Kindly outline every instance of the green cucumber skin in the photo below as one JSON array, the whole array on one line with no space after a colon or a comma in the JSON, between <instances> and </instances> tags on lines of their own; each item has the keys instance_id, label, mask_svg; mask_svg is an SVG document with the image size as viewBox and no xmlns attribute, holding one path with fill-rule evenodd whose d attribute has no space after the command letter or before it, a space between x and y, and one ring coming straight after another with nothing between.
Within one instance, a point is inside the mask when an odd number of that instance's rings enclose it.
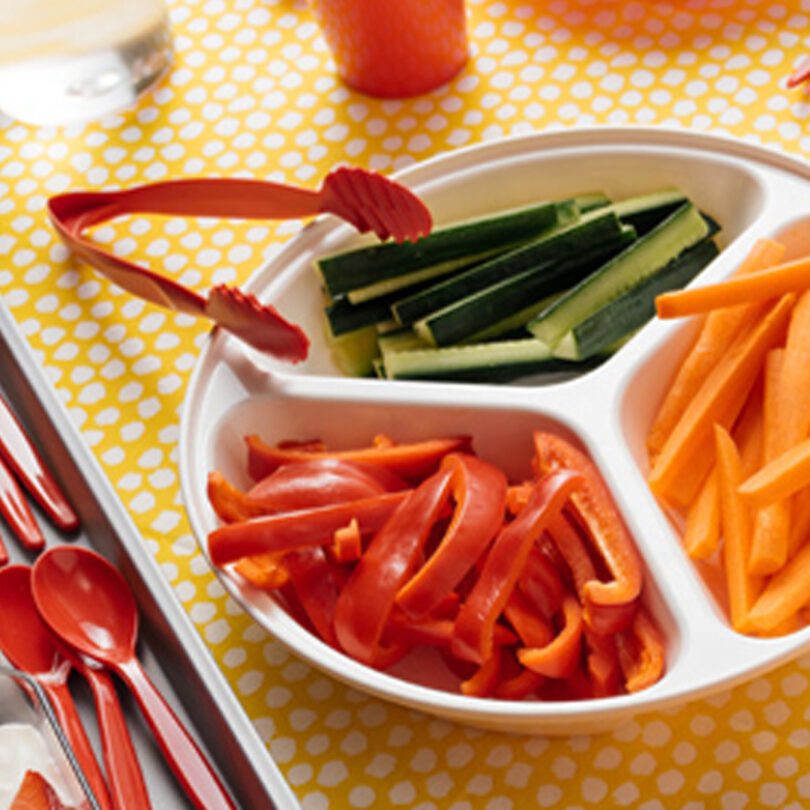
<instances>
[{"instance_id":1,"label":"green cucumber skin","mask_svg":"<svg viewBox=\"0 0 810 810\"><path fill-rule=\"evenodd\" d=\"M329 332L335 338L347 333L388 320L391 318L390 305L383 299L377 299L358 305L353 305L346 299L342 297L326 306L325 311Z\"/></svg>"},{"instance_id":2,"label":"green cucumber skin","mask_svg":"<svg viewBox=\"0 0 810 810\"><path fill-rule=\"evenodd\" d=\"M586 253L552 265L546 265L506 279L469 296L417 322L415 326L417 332L437 346L446 346L470 339L480 328L481 324L501 320L525 308L528 302L543 299L567 289L592 273L632 242L634 235L631 228L617 240L611 240Z\"/></svg>"},{"instance_id":3,"label":"green cucumber skin","mask_svg":"<svg viewBox=\"0 0 810 810\"><path fill-rule=\"evenodd\" d=\"M682 206L663 222L597 271L572 288L527 326L530 332L553 349L561 338L587 317L654 272L676 255L706 237L709 229L701 214L690 202ZM665 248L667 253L666 260L661 260L658 255Z\"/></svg>"},{"instance_id":4,"label":"green cucumber skin","mask_svg":"<svg viewBox=\"0 0 810 810\"><path fill-rule=\"evenodd\" d=\"M655 315L655 297L663 292L684 287L720 253L719 248L709 237L687 249L658 271L581 322L558 345L554 355L572 360L583 360L604 352L611 346L649 321ZM569 354L558 352L563 344L575 350Z\"/></svg>"},{"instance_id":5,"label":"green cucumber skin","mask_svg":"<svg viewBox=\"0 0 810 810\"><path fill-rule=\"evenodd\" d=\"M508 211L498 215L479 218L436 230L418 241L398 243L389 242L367 246L325 257L316 261L316 267L329 294L334 297L416 270L457 260L463 260L465 256L482 254L527 240L565 218L575 218L578 214L573 203L544 202L540 204Z\"/></svg>"},{"instance_id":6,"label":"green cucumber skin","mask_svg":"<svg viewBox=\"0 0 810 810\"><path fill-rule=\"evenodd\" d=\"M510 277L532 270L550 266L560 261L578 255L586 246L620 238L623 226L617 216L611 212L600 216L593 216L586 222L569 225L541 237L529 243L435 284L418 293L406 297L392 305L393 316L403 325L411 324L470 295Z\"/></svg>"},{"instance_id":7,"label":"green cucumber skin","mask_svg":"<svg viewBox=\"0 0 810 810\"><path fill-rule=\"evenodd\" d=\"M513 341L503 341L459 347L418 349L392 353L385 357L385 374L390 379L406 379L489 382L507 382L527 374L543 370L555 372L572 367L570 363L553 358L542 344L531 337Z\"/></svg>"}]
</instances>

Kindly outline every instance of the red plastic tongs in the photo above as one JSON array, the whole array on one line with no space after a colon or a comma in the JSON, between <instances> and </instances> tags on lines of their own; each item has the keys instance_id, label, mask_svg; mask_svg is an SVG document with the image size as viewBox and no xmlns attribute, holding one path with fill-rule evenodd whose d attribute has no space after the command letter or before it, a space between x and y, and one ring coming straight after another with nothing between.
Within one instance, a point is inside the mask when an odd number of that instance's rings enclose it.
<instances>
[{"instance_id":1,"label":"red plastic tongs","mask_svg":"<svg viewBox=\"0 0 810 810\"><path fill-rule=\"evenodd\" d=\"M66 193L49 199L49 215L60 236L75 253L121 287L157 305L196 316L204 316L256 348L293 363L307 358L308 340L300 328L284 319L272 306L261 304L254 296L224 285L214 287L206 298L164 276L108 252L82 234L85 229L119 216L135 213L249 219L289 219L332 212L355 226L361 232L373 231L380 239L414 240L430 232L432 221L428 209L410 190L381 175L361 168L343 167L329 173L318 191L271 182L243 179L193 179L162 182L119 191Z\"/></svg>"}]
</instances>

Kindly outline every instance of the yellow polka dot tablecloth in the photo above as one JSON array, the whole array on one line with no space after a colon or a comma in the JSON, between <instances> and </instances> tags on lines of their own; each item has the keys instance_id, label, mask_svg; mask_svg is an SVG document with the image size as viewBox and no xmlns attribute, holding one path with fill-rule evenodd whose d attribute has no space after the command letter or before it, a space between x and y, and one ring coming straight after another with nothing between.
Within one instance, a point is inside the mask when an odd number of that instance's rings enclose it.
<instances>
[{"instance_id":1,"label":"yellow polka dot tablecloth","mask_svg":"<svg viewBox=\"0 0 810 810\"><path fill-rule=\"evenodd\" d=\"M0 118L0 292L171 583L304 808L412 808L420 810L621 807L642 809L810 807L810 658L801 659L727 692L665 712L646 714L606 735L547 738L486 732L433 719L353 691L295 659L227 598L199 551L183 512L176 465L178 421L185 388L206 333L203 323L141 303L70 258L45 219L47 196L70 189L116 187L186 175L240 175L315 186L336 162L349 162L388 172L460 146L519 133L596 124L664 125L723 132L800 155L810 155L810 105L803 89L786 90L785 78L810 48L810 0L687 0L668 3L558 0L468 0L471 61L449 85L415 99L379 101L350 91L338 81L329 51L303 0L175 0L170 11L177 55L172 72L132 110L88 125L38 129ZM303 226L299 221L279 224L173 220L135 216L98 228L94 237L124 256L137 257L201 291L218 282L243 282Z\"/></svg>"}]
</instances>

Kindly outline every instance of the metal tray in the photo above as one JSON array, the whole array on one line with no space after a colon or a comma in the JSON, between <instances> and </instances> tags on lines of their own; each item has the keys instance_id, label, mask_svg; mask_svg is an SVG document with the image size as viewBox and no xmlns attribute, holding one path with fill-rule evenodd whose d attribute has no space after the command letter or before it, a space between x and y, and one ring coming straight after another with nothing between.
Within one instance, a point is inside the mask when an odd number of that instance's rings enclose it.
<instances>
[{"instance_id":1,"label":"metal tray","mask_svg":"<svg viewBox=\"0 0 810 810\"><path fill-rule=\"evenodd\" d=\"M92 547L118 566L132 587L140 608L141 626L139 654L150 676L216 766L240 807L250 810L300 808L296 799L197 632L170 589L132 521L41 370L10 313L0 299L0 392L10 403L79 514L83 529L73 537L65 537L51 528L42 514L36 513L50 546L68 542ZM155 810L191 807L162 758L133 701L123 692L121 696ZM98 742L90 693L78 677L70 682L91 740ZM13 562L31 563L34 559L7 533L3 534Z\"/></svg>"}]
</instances>

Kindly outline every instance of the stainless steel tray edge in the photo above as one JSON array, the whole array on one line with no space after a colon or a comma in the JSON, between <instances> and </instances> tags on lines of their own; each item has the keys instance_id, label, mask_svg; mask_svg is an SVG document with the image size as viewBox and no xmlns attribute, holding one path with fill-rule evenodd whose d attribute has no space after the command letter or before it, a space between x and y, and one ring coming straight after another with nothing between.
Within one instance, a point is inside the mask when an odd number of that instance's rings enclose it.
<instances>
[{"instance_id":1,"label":"stainless steel tray edge","mask_svg":"<svg viewBox=\"0 0 810 810\"><path fill-rule=\"evenodd\" d=\"M40 448L81 515L85 530L93 535L93 545L119 567L130 583L140 607L144 638L159 652L160 668L175 690L205 749L209 752L240 805L246 810L297 809L300 805L189 618L180 605L140 535L137 528L46 377L5 304L0 299L0 349L13 362L12 379L6 380L27 412L42 410L48 425L38 424L41 435ZM89 525L83 512L91 511L86 496L90 495L99 511ZM70 464L79 475L66 477L58 472Z\"/></svg>"}]
</instances>

